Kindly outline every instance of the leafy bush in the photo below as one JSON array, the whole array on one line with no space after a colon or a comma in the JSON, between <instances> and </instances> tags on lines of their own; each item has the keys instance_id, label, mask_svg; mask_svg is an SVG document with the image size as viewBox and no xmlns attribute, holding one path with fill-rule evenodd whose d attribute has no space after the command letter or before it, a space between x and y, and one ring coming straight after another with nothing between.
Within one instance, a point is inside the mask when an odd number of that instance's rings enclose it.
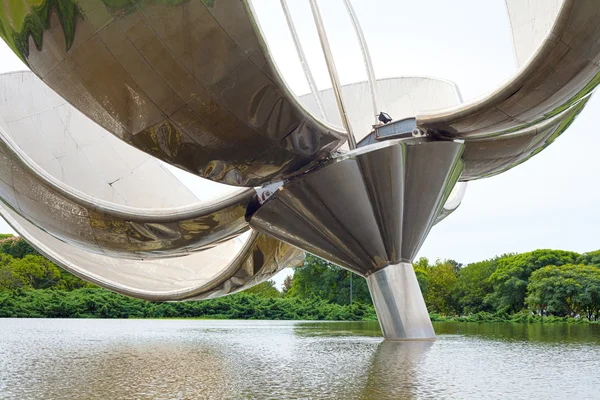
<instances>
[{"instance_id":1,"label":"leafy bush","mask_svg":"<svg viewBox=\"0 0 600 400\"><path fill-rule=\"evenodd\" d=\"M315 297L306 299L297 298L269 297L248 293L240 293L220 298L202 301L175 303L157 303L131 298L98 288L85 288L69 291L48 289L28 290L0 291L0 317L41 318L191 318L301 320L335 320L356 321L376 319L374 308L370 305L356 303L351 305L337 305Z\"/></svg>"}]
</instances>

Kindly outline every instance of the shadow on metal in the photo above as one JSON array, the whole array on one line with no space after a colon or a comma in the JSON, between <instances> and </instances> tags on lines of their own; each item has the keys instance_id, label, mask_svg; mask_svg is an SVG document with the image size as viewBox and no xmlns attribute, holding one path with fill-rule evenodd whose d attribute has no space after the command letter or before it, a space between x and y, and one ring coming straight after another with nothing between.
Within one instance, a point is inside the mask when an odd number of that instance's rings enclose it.
<instances>
[{"instance_id":1,"label":"shadow on metal","mask_svg":"<svg viewBox=\"0 0 600 400\"><path fill-rule=\"evenodd\" d=\"M250 227L323 258L366 277L385 338L399 340L427 340L435 337L423 298L411 263L441 211L462 171L461 157L464 145L459 142L416 139L394 140L363 147L336 158L301 176L287 182L250 217Z\"/></svg>"},{"instance_id":2,"label":"shadow on metal","mask_svg":"<svg viewBox=\"0 0 600 400\"><path fill-rule=\"evenodd\" d=\"M462 170L461 156L464 144L450 141L430 141L425 139L393 140L360 148L332 160L305 174L286 183L250 217L250 227L271 235L364 276L389 265L413 259L457 181Z\"/></svg>"}]
</instances>

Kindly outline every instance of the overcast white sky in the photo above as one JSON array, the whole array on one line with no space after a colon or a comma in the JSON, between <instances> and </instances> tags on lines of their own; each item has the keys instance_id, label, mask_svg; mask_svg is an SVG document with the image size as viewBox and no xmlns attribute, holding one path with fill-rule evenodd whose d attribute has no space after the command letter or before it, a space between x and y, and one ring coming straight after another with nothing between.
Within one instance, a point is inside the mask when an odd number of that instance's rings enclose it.
<instances>
[{"instance_id":1,"label":"overcast white sky","mask_svg":"<svg viewBox=\"0 0 600 400\"><path fill-rule=\"evenodd\" d=\"M463 202L459 209L432 230L419 254L433 260L437 258L450 258L466 263L509 252L521 252L541 248L553 248L584 252L600 248L600 187L598 183L600 136L597 132L600 118L600 97L595 96L566 134L556 140L553 145L529 161L499 176L470 183ZM504 0L429 0L411 1L389 0L353 0L367 39L378 78L398 76L430 76L448 79L457 83L465 100L485 94L510 77L516 69ZM301 94L309 92L278 0L253 0L254 5L279 67L294 92ZM346 84L366 79L360 51L341 0L319 1L342 82ZM331 87L307 0L288 0L290 8L319 88ZM23 65L4 44L0 41L0 73L24 69ZM0 232L10 232L10 228L2 221ZM187 184L201 185L187 178ZM284 273L275 279L281 284Z\"/></svg>"}]
</instances>

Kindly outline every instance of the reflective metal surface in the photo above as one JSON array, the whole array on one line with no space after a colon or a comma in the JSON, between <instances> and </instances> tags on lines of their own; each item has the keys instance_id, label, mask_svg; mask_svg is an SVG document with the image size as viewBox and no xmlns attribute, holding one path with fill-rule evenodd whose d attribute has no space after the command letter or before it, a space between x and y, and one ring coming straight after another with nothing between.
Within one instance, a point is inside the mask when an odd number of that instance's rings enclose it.
<instances>
[{"instance_id":1,"label":"reflective metal surface","mask_svg":"<svg viewBox=\"0 0 600 400\"><path fill-rule=\"evenodd\" d=\"M31 160L37 170L98 202L105 202L143 209L154 208L159 210L180 208L199 204L199 200L190 190L171 174L165 164L117 139L71 106L31 72L14 72L0 75L0 129L4 141L8 140L20 155ZM236 195L244 189L229 190L230 195ZM221 189L221 185L214 183L209 189Z\"/></svg>"},{"instance_id":2,"label":"reflective metal surface","mask_svg":"<svg viewBox=\"0 0 600 400\"><path fill-rule=\"evenodd\" d=\"M435 220L435 225L447 217L459 207L463 199L466 192L467 186L467 182L457 182L457 184L455 185Z\"/></svg>"},{"instance_id":3,"label":"reflective metal surface","mask_svg":"<svg viewBox=\"0 0 600 400\"><path fill-rule=\"evenodd\" d=\"M522 161L525 155L542 148L547 144L543 134L532 139L531 130L540 130L543 125L570 110L575 113L600 82L600 8L595 1L564 0L552 28L534 54L510 81L486 96L453 108L417 114L417 125L430 134L440 138L465 139L465 154L473 154L475 158L480 158L479 149L484 147L488 162L483 167L478 163L465 159L465 172L462 180L476 179L504 171ZM532 2L531 19L545 12L546 8L534 6L539 2ZM518 42L523 40L512 28ZM497 141L501 137L511 138L505 142ZM511 152L510 157L505 157L507 147ZM477 139L476 143L470 142Z\"/></svg>"},{"instance_id":4,"label":"reflective metal surface","mask_svg":"<svg viewBox=\"0 0 600 400\"><path fill-rule=\"evenodd\" d=\"M205 178L238 186L256 186L287 176L325 156L345 140L342 133L325 126L302 109L279 76L272 62L258 25L246 1L143 1L67 0L57 3L50 0L35 1L12 0L6 4L7 12L0 13L1 36L33 71L70 103L119 138L162 160Z\"/></svg>"},{"instance_id":5,"label":"reflective metal surface","mask_svg":"<svg viewBox=\"0 0 600 400\"><path fill-rule=\"evenodd\" d=\"M0 75L0 189L0 214L34 247L62 267L89 281L124 294L151 300L181 300L222 296L251 286L271 277L284 267L298 264L303 258L300 251L276 240L256 233L235 237L249 229L244 217L247 203L255 193L254 189L235 189L223 198L202 203L157 160L118 140L74 109L29 72ZM212 183L206 189L215 189L220 184Z\"/></svg>"},{"instance_id":6,"label":"reflective metal surface","mask_svg":"<svg viewBox=\"0 0 600 400\"><path fill-rule=\"evenodd\" d=\"M445 80L426 77L395 77L376 80L376 85L379 95L381 111L385 111L396 121L411 117L418 113L433 109L455 106L463 101L455 83ZM342 86L342 95L347 101L346 105L348 109L349 121L358 142L365 138L373 129L372 106L369 82L358 82ZM337 104L332 89L320 90L320 95L329 123L342 128L342 123L337 108ZM315 113L320 112L313 95L308 94L298 97L303 106Z\"/></svg>"},{"instance_id":7,"label":"reflective metal surface","mask_svg":"<svg viewBox=\"0 0 600 400\"><path fill-rule=\"evenodd\" d=\"M423 139L393 140L360 148L330 161L309 172L286 183L251 216L250 223L251 227L365 276L388 265L413 259L441 211L462 171L461 155L464 145L454 142L434 142Z\"/></svg>"},{"instance_id":8,"label":"reflective metal surface","mask_svg":"<svg viewBox=\"0 0 600 400\"><path fill-rule=\"evenodd\" d=\"M533 0L505 0L512 36L516 62L519 66L524 65L540 46L550 31L555 21L564 0L545 0L541 1Z\"/></svg>"},{"instance_id":9,"label":"reflective metal surface","mask_svg":"<svg viewBox=\"0 0 600 400\"><path fill-rule=\"evenodd\" d=\"M583 109L589 100L589 95L573 106L553 117L527 128L511 133L489 138L465 140L465 150L463 157L465 169L461 177L464 181L496 175L522 163L537 154L549 145L565 131Z\"/></svg>"},{"instance_id":10,"label":"reflective metal surface","mask_svg":"<svg viewBox=\"0 0 600 400\"><path fill-rule=\"evenodd\" d=\"M443 217L443 209L462 171L463 143L415 139L392 140L359 148L322 165L311 171L284 184L250 216L250 227L319 256L366 277L385 339L422 340L435 338L423 298L411 263L434 223ZM460 203L461 189L454 191L453 203Z\"/></svg>"},{"instance_id":11,"label":"reflective metal surface","mask_svg":"<svg viewBox=\"0 0 600 400\"><path fill-rule=\"evenodd\" d=\"M391 265L383 269L370 274L367 278L368 285L384 337L390 340L404 340L408 339L417 340L435 340L435 334L413 267L411 263L400 263L395 265Z\"/></svg>"},{"instance_id":12,"label":"reflective metal surface","mask_svg":"<svg viewBox=\"0 0 600 400\"><path fill-rule=\"evenodd\" d=\"M304 256L302 252L280 241L255 233L230 240L213 248L181 257L159 260L150 259L138 260L131 260L93 253L58 240L33 225L5 206L0 204L0 215L23 237L35 248L59 266L92 283L125 295L155 301L176 301L217 297L240 291L268 279L284 268L302 264Z\"/></svg>"},{"instance_id":13,"label":"reflective metal surface","mask_svg":"<svg viewBox=\"0 0 600 400\"><path fill-rule=\"evenodd\" d=\"M154 159L119 141L81 115L44 86L32 73L14 73L0 76L0 88L3 92L0 108L0 198L10 207L36 226L58 239L89 251L131 258L178 256L214 246L249 229L244 218L247 203L255 193L254 189L237 190L224 198L202 203ZM23 93L31 96L24 99Z\"/></svg>"},{"instance_id":14,"label":"reflective metal surface","mask_svg":"<svg viewBox=\"0 0 600 400\"><path fill-rule=\"evenodd\" d=\"M222 296L261 282L286 266L299 264L303 249L367 277L385 337L395 339L430 339L433 334L411 263L432 226L457 208L465 194L465 181L499 174L537 154L568 128L600 81L600 6L591 0L506 1L517 62L522 67L512 79L485 97L463 104L454 83L430 78L395 78L376 81L361 30L356 29L368 67L370 84L364 82L341 87L315 0L310 1L333 82L333 90L317 92L313 79L307 75L313 94L299 99L291 94L275 67L249 1L10 0L0 12L0 36L57 95L27 73L0 76L0 214L38 250L78 276L124 294L154 300L186 300ZM139 150L198 176L230 185L263 188L232 190L226 195L202 203L159 162ZM373 104L375 100L395 121L372 132ZM344 153L345 133L329 125L341 124L363 147ZM284 0L281 0L304 68L310 73ZM355 28L358 19L346 0ZM332 119L326 122L315 119L317 113ZM257 230L240 237L250 226Z\"/></svg>"}]
</instances>

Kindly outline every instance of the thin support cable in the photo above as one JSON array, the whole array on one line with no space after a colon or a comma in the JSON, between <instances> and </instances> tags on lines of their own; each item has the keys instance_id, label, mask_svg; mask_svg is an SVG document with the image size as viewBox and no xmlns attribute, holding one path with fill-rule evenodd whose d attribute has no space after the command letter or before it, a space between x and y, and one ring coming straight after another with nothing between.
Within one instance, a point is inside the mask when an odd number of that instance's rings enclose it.
<instances>
[{"instance_id":1,"label":"thin support cable","mask_svg":"<svg viewBox=\"0 0 600 400\"><path fill-rule=\"evenodd\" d=\"M292 18L287 4L287 0L280 0L280 1L295 47L307 81L314 97L319 111L323 119L327 120L326 112L319 92L311 70L305 55Z\"/></svg>"},{"instance_id":2,"label":"thin support cable","mask_svg":"<svg viewBox=\"0 0 600 400\"><path fill-rule=\"evenodd\" d=\"M371 93L374 116L376 125L379 123L378 118L378 114L383 111L380 107L379 94L378 88L371 57L361 26L350 0L343 0L349 15L362 51L363 58L368 77L368 82L370 87Z\"/></svg>"},{"instance_id":3,"label":"thin support cable","mask_svg":"<svg viewBox=\"0 0 600 400\"><path fill-rule=\"evenodd\" d=\"M356 149L356 142L343 101L341 90L341 86L333 57L319 9L316 0L309 0L315 22L319 36L322 48L332 84L342 122L348 136L348 143L350 150Z\"/></svg>"}]
</instances>

